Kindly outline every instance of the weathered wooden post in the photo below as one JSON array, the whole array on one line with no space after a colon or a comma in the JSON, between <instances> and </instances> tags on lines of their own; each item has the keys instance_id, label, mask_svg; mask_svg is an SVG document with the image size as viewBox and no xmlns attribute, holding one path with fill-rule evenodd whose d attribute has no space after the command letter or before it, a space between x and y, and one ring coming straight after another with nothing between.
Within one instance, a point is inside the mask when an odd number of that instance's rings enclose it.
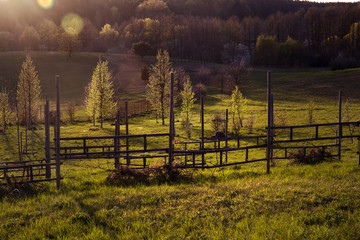
<instances>
[{"instance_id":1,"label":"weathered wooden post","mask_svg":"<svg viewBox=\"0 0 360 240\"><path fill-rule=\"evenodd\" d=\"M226 115L225 130L225 148L228 148L228 118L229 120L228 115L228 109L226 109ZM228 161L228 151L226 151L226 156L225 154L226 160L226 164Z\"/></svg>"},{"instance_id":2,"label":"weathered wooden post","mask_svg":"<svg viewBox=\"0 0 360 240\"><path fill-rule=\"evenodd\" d=\"M21 147L20 138L20 133L19 118L18 104L16 102L16 116L17 132L18 148L19 160L21 163L22 159ZM4 175L5 177L5 174Z\"/></svg>"},{"instance_id":3,"label":"weathered wooden post","mask_svg":"<svg viewBox=\"0 0 360 240\"><path fill-rule=\"evenodd\" d=\"M204 147L204 99L202 95L201 98L201 144L202 160L202 165L204 168L205 164Z\"/></svg>"},{"instance_id":4,"label":"weathered wooden post","mask_svg":"<svg viewBox=\"0 0 360 240\"><path fill-rule=\"evenodd\" d=\"M60 79L59 75L56 75L56 119L56 147L56 177L57 189L61 188L60 187L60 178L61 180L60 171Z\"/></svg>"},{"instance_id":5,"label":"weathered wooden post","mask_svg":"<svg viewBox=\"0 0 360 240\"><path fill-rule=\"evenodd\" d=\"M338 137L339 135L338 144L338 159L341 160L341 152L342 138L342 134L343 136L342 131L343 133L342 128L342 92L340 89L339 94L339 116L338 114L339 122L339 133Z\"/></svg>"},{"instance_id":6,"label":"weathered wooden post","mask_svg":"<svg viewBox=\"0 0 360 240\"><path fill-rule=\"evenodd\" d=\"M23 132L20 132L20 155L21 157L20 158L22 162L23 147L23 140L21 139L23 139L22 135L23 137Z\"/></svg>"},{"instance_id":7,"label":"weathered wooden post","mask_svg":"<svg viewBox=\"0 0 360 240\"><path fill-rule=\"evenodd\" d=\"M359 126L359 130L358 145L358 152L359 160L358 158L359 162L359 167L360 165L360 122L358 126Z\"/></svg>"},{"instance_id":8,"label":"weathered wooden post","mask_svg":"<svg viewBox=\"0 0 360 240\"><path fill-rule=\"evenodd\" d=\"M115 134L114 143L115 161L115 168L118 168L120 163L119 160L119 145L120 127L120 111L118 111L116 116L115 123Z\"/></svg>"},{"instance_id":9,"label":"weathered wooden post","mask_svg":"<svg viewBox=\"0 0 360 240\"><path fill-rule=\"evenodd\" d=\"M271 93L271 73L269 70L267 73L267 94L268 110L267 129L267 148L266 152L267 166L267 172L269 175L270 171L271 154L272 146L272 138L271 134L272 132L271 125L272 121L271 118L272 114Z\"/></svg>"},{"instance_id":10,"label":"weathered wooden post","mask_svg":"<svg viewBox=\"0 0 360 240\"><path fill-rule=\"evenodd\" d=\"M274 98L272 92L271 95L271 104L270 121L271 119L270 126L272 128L274 125ZM270 162L273 163L273 152L274 154L273 149L273 138L275 135L275 129L271 129L271 144L270 158Z\"/></svg>"},{"instance_id":11,"label":"weathered wooden post","mask_svg":"<svg viewBox=\"0 0 360 240\"><path fill-rule=\"evenodd\" d=\"M128 167L130 165L129 150L129 139L128 137L129 133L128 118L128 102L129 101L125 100L125 118L126 134L126 163Z\"/></svg>"},{"instance_id":12,"label":"weathered wooden post","mask_svg":"<svg viewBox=\"0 0 360 240\"><path fill-rule=\"evenodd\" d=\"M50 162L51 164L50 149L50 136L49 111L49 102L46 98L46 103L44 108L44 112L45 120L44 118L45 126L45 157L47 165L46 166L46 178L50 179L51 177L51 169Z\"/></svg>"},{"instance_id":13,"label":"weathered wooden post","mask_svg":"<svg viewBox=\"0 0 360 240\"><path fill-rule=\"evenodd\" d=\"M168 159L169 165L169 171L171 175L171 171L173 160L173 153L174 149L173 145L174 135L174 95L174 73L171 73L170 95L170 109L169 118L170 116L169 125L169 155Z\"/></svg>"}]
</instances>

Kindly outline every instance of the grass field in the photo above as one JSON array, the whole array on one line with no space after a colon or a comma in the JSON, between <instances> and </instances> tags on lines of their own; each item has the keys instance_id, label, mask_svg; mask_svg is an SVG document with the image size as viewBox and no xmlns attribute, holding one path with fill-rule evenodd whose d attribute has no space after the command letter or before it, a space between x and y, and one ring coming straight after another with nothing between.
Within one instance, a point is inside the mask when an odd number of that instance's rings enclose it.
<instances>
[{"instance_id":1,"label":"grass field","mask_svg":"<svg viewBox=\"0 0 360 240\"><path fill-rule=\"evenodd\" d=\"M292 165L286 160L276 161L271 170L271 174L266 174L266 163L264 162L220 169L190 172L192 179L173 183L126 186L108 186L105 181L109 172L113 167L113 160L66 160L62 166L62 174L64 178L61 189L57 191L54 183L38 185L38 192L17 197L15 192L0 198L0 239L360 239L360 167L358 166L357 141L344 140L342 161L335 160L315 165ZM356 80L360 75L360 69L332 72L307 69L301 71L273 70L275 106L275 121L283 120L292 125L308 123L306 117L309 99L313 99L315 106L314 118L316 123L337 122L337 97L339 88L343 89L345 98L351 98L350 114L353 122L360 119L359 85ZM255 114L254 134L264 134L266 124L266 72L259 70L252 73L250 85L246 86L245 94L248 99L245 118ZM209 123L213 114L222 113L229 107L228 97L220 93L215 84L210 87L205 101L206 117L206 136L214 135ZM130 118L130 134L167 132L169 127L156 124L153 113L149 113ZM105 123L105 129L94 132L89 130L91 123L79 122L72 125L64 123L61 128L62 136L90 136L111 134L115 131L110 121ZM16 128L11 126L7 135L0 135L0 161L17 159ZM83 65L81 72L69 75L69 82L89 70L89 77L98 57L96 54L79 54L74 60L79 67ZM35 149L37 158L42 158L44 142L43 130L36 130L35 135ZM200 135L199 109L198 102L194 110L192 140L198 140ZM47 74L53 79L52 73L47 72L45 63L51 61L45 58L41 60L42 53L36 53L33 60L44 63L42 74L39 66L39 76ZM185 134L178 121L176 127L177 140L185 140ZM72 91L63 88L63 97L78 100ZM127 92L134 98L141 97L141 93L131 89ZM18 61L21 65L20 57L11 57L11 52L5 62ZM63 58L63 65L68 67L64 56L55 54L54 60ZM112 56L117 61L129 62L123 56ZM187 64L186 69L196 69L198 65ZM244 127L241 134L248 135L248 128ZM177 108L175 118L180 119L179 112ZM254 153L254 159L263 153ZM2 74L4 66L0 65Z\"/></svg>"}]
</instances>

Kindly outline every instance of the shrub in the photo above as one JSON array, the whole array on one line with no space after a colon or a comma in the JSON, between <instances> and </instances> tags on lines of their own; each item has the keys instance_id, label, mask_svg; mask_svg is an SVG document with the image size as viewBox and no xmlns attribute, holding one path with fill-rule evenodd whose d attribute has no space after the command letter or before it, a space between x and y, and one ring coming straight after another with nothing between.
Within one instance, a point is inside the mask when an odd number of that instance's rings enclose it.
<instances>
[{"instance_id":1,"label":"shrub","mask_svg":"<svg viewBox=\"0 0 360 240\"><path fill-rule=\"evenodd\" d=\"M206 86L204 84L200 83L199 83L193 87L194 96L196 99L200 99L202 95L203 96L206 96L207 90Z\"/></svg>"},{"instance_id":2,"label":"shrub","mask_svg":"<svg viewBox=\"0 0 360 240\"><path fill-rule=\"evenodd\" d=\"M126 166L121 166L113 171L108 176L106 180L107 183L113 185L118 185L127 186L137 184L148 184L152 183L159 184L169 182L174 182L182 180L192 179L192 174L182 169L178 168L180 164L174 161L170 172L169 163L164 163L161 161L153 164L148 167L148 168L140 170L132 169Z\"/></svg>"},{"instance_id":3,"label":"shrub","mask_svg":"<svg viewBox=\"0 0 360 240\"><path fill-rule=\"evenodd\" d=\"M292 163L297 164L315 164L332 160L332 156L330 151L325 148L315 148L317 149L312 149L305 154L304 149L301 149L297 151L290 153L288 158Z\"/></svg>"},{"instance_id":4,"label":"shrub","mask_svg":"<svg viewBox=\"0 0 360 240\"><path fill-rule=\"evenodd\" d=\"M332 71L333 70L341 70L351 68L355 68L360 66L360 62L357 60L353 58L349 57L339 56L331 61L329 65Z\"/></svg>"},{"instance_id":5,"label":"shrub","mask_svg":"<svg viewBox=\"0 0 360 240\"><path fill-rule=\"evenodd\" d=\"M148 183L148 178L147 174L140 170L132 169L126 166L120 166L113 171L109 174L106 180L107 183L113 185L125 185L125 186L137 184L142 183Z\"/></svg>"},{"instance_id":6,"label":"shrub","mask_svg":"<svg viewBox=\"0 0 360 240\"><path fill-rule=\"evenodd\" d=\"M226 120L221 117L221 115L217 114L215 115L214 115L211 121L211 126L216 134L216 132L225 132L225 125Z\"/></svg>"},{"instance_id":7,"label":"shrub","mask_svg":"<svg viewBox=\"0 0 360 240\"><path fill-rule=\"evenodd\" d=\"M4 185L0 186L0 199L1 199L6 196L9 197L16 198L20 198L24 196L35 195L38 193L46 191L46 188L44 184L21 183L18 183L14 177L5 175L6 185Z\"/></svg>"}]
</instances>

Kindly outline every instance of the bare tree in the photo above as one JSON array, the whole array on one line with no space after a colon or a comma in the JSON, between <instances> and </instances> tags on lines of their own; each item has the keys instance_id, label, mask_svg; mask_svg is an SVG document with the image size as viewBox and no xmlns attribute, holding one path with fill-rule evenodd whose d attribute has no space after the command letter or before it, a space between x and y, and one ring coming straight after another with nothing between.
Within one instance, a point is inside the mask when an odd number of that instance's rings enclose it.
<instances>
[{"instance_id":1,"label":"bare tree","mask_svg":"<svg viewBox=\"0 0 360 240\"><path fill-rule=\"evenodd\" d=\"M233 82L233 84L243 90L244 86L248 83L248 76L251 71L252 71L251 67L248 66L246 59L243 58L239 61L232 61L229 65L228 71L229 75L231 75Z\"/></svg>"}]
</instances>

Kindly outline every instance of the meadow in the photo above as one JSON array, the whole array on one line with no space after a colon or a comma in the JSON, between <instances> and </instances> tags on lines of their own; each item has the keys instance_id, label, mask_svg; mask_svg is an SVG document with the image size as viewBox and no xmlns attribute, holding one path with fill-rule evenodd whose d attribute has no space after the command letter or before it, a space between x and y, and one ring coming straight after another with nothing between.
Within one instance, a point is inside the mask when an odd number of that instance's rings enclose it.
<instances>
[{"instance_id":1,"label":"meadow","mask_svg":"<svg viewBox=\"0 0 360 240\"><path fill-rule=\"evenodd\" d=\"M105 159L87 160L65 160L61 171L63 178L60 190L56 190L55 183L39 184L21 194L14 192L0 195L0 239L360 239L360 170L357 152L357 139L343 141L343 159L312 165L291 165L288 160L278 160L273 163L270 174L266 174L266 163L262 162L211 170L189 170L190 179L164 183L138 184L130 186L114 186L106 183L106 177L113 168L114 161ZM275 103L275 124L285 123L293 125L307 124L308 101L314 101L314 118L316 123L337 122L337 98L339 89L343 89L344 99L349 98L348 112L344 112L344 122L347 113L350 121L358 121L360 117L359 84L360 68L334 72L324 69L274 69L272 74ZM64 82L62 93L64 101L75 100L79 105L74 117L85 118L79 97L98 59L98 54L81 53L68 63L63 55L34 53L34 62L38 69L44 91L49 97L53 97L53 80L55 74L60 74ZM243 135L261 135L265 133L266 119L266 70L254 69L244 93L249 102L245 110L245 121L252 115L256 116L252 134L246 125L241 131ZM143 98L143 84L139 78L139 70L144 62L151 63L154 59L136 60L138 68L124 67L132 64L123 64L121 70L116 71L118 62L135 62L123 55L109 54L115 76L129 76L121 80L124 97L130 99ZM205 100L205 136L211 136L215 133L209 124L215 114L223 114L229 106L229 97L219 91L219 84L214 75ZM93 136L114 134L114 128L109 121L105 123L105 128L94 132L88 130L93 125L89 122L77 122L71 125L63 115L62 136ZM156 123L154 113L150 112L130 118L130 134L167 132L169 127ZM0 161L17 160L16 127L11 125L7 135L0 135ZM18 53L7 53L1 56L1 71L9 76L20 69L23 54ZM35 156L26 155L30 158L43 158L44 136L40 126L35 133ZM193 126L192 141L200 138L199 104L197 101L192 118ZM202 63L177 61L187 70L194 73ZM180 123L176 121L176 139L187 140ZM132 88L126 83L132 76L138 87ZM216 69L221 66L209 63L209 68ZM175 110L175 119L180 119L179 109ZM57 72L54 64L47 63L56 62ZM255 153L255 157L263 153Z\"/></svg>"}]
</instances>

